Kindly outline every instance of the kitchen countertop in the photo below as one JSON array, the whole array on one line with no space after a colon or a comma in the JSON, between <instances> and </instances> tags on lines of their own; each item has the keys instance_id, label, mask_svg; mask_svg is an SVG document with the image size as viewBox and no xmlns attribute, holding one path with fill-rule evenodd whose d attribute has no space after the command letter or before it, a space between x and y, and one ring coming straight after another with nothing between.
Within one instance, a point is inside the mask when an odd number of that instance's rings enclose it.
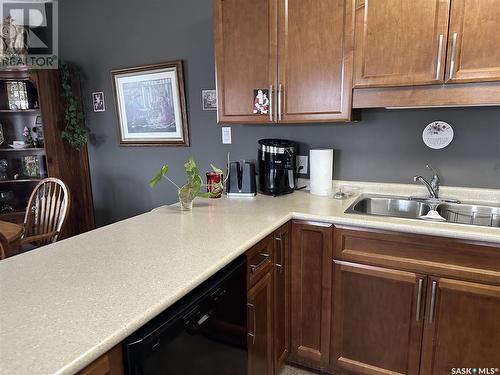
<instances>
[{"instance_id":1,"label":"kitchen countertop","mask_svg":"<svg viewBox=\"0 0 500 375\"><path fill-rule=\"evenodd\" d=\"M500 228L493 228L392 218L347 214L343 213L356 197L342 201L298 191L293 194L276 198L260 195L255 198L227 198L208 200L197 199L192 212L181 212L177 206L164 206L149 212L0 262L0 374L73 374L99 357L277 228L293 218L448 237L486 242L500 243ZM419 188L390 185L358 184L353 189L381 193L424 192ZM500 200L499 190L461 189L449 190L455 196L467 193L477 199Z\"/></svg>"}]
</instances>

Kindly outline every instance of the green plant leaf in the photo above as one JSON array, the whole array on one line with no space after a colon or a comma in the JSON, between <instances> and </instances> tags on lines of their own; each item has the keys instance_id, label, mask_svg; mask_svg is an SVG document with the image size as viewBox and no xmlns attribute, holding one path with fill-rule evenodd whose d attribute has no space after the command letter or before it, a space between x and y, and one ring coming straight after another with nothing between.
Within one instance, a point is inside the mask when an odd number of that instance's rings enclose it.
<instances>
[{"instance_id":1,"label":"green plant leaf","mask_svg":"<svg viewBox=\"0 0 500 375\"><path fill-rule=\"evenodd\" d=\"M64 115L65 123L65 128L61 133L61 137L67 141L74 149L79 150L88 143L89 131L85 124L85 118L80 96L73 92L73 87L77 81L79 76L79 72L75 68L71 67L63 61L59 59L59 65L61 76L61 83L62 95L65 100L65 111Z\"/></svg>"},{"instance_id":2,"label":"green plant leaf","mask_svg":"<svg viewBox=\"0 0 500 375\"><path fill-rule=\"evenodd\" d=\"M196 163L192 157L189 157L185 164L184 165L185 169L188 174L191 173L196 169L197 169Z\"/></svg>"},{"instance_id":3,"label":"green plant leaf","mask_svg":"<svg viewBox=\"0 0 500 375\"><path fill-rule=\"evenodd\" d=\"M212 197L212 193L210 192L198 192L197 196L201 198L208 198Z\"/></svg>"},{"instance_id":4,"label":"green plant leaf","mask_svg":"<svg viewBox=\"0 0 500 375\"><path fill-rule=\"evenodd\" d=\"M210 164L213 171L220 174L223 174L223 171L219 168L212 164Z\"/></svg>"},{"instance_id":5,"label":"green plant leaf","mask_svg":"<svg viewBox=\"0 0 500 375\"><path fill-rule=\"evenodd\" d=\"M169 169L168 164L165 164L157 171L154 177L150 180L149 184L151 188L155 187L162 179L167 174Z\"/></svg>"}]
</instances>

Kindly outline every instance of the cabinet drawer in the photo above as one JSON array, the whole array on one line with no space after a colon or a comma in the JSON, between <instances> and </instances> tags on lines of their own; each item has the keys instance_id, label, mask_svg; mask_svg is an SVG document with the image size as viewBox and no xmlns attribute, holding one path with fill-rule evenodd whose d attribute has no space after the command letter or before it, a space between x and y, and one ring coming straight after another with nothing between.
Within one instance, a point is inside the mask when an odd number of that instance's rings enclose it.
<instances>
[{"instance_id":1,"label":"cabinet drawer","mask_svg":"<svg viewBox=\"0 0 500 375\"><path fill-rule=\"evenodd\" d=\"M334 255L335 259L401 269L433 275L500 285L500 245L437 237L358 228L337 226L334 239Z\"/></svg>"},{"instance_id":2,"label":"cabinet drawer","mask_svg":"<svg viewBox=\"0 0 500 375\"><path fill-rule=\"evenodd\" d=\"M273 237L269 236L247 251L246 255L247 257L247 286L249 288L257 282L267 273L273 268L274 260L274 246Z\"/></svg>"}]
</instances>

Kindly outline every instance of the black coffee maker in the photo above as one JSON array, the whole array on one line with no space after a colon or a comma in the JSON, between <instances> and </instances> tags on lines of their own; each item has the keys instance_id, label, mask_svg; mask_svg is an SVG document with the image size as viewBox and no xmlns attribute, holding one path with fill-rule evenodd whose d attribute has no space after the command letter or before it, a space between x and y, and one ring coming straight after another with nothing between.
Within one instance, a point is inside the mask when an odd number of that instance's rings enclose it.
<instances>
[{"instance_id":1,"label":"black coffee maker","mask_svg":"<svg viewBox=\"0 0 500 375\"><path fill-rule=\"evenodd\" d=\"M264 194L272 195L276 196L293 192L295 188L295 176L296 166L295 157L297 150L297 144L291 141L276 139L263 139L258 141L258 155L259 185L260 191Z\"/></svg>"}]
</instances>

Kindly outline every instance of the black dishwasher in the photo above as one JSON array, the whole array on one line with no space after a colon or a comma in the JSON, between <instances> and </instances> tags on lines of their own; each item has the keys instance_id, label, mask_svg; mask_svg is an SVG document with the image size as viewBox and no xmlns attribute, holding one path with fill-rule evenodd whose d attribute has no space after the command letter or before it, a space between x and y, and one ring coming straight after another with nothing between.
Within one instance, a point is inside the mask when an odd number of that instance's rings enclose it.
<instances>
[{"instance_id":1,"label":"black dishwasher","mask_svg":"<svg viewBox=\"0 0 500 375\"><path fill-rule=\"evenodd\" d=\"M126 375L247 375L246 306L246 258L241 256L125 340L123 344L125 369Z\"/></svg>"}]
</instances>

